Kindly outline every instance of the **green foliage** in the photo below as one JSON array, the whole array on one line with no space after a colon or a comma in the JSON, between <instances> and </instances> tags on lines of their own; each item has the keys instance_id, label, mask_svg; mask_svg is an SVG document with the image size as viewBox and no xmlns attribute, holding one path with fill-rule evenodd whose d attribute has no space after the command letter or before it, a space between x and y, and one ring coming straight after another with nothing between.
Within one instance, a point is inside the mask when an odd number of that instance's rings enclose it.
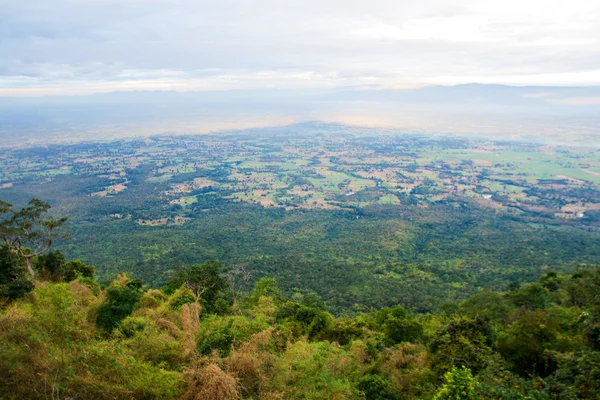
<instances>
[{"instance_id":1,"label":"green foliage","mask_svg":"<svg viewBox=\"0 0 600 400\"><path fill-rule=\"evenodd\" d=\"M85 310L78 305L80 300L76 299L75 295L66 283L56 284L44 285L34 291L34 302L33 317L34 321L49 334L45 337L40 337L44 343L52 343L61 348L66 348L72 346L77 342L85 339L89 337L89 330Z\"/></svg>"},{"instance_id":2,"label":"green foliage","mask_svg":"<svg viewBox=\"0 0 600 400\"><path fill-rule=\"evenodd\" d=\"M87 351L78 353L73 363L79 367L83 367L82 374L76 374L65 386L66 391L82 398L93 399L102 398L108 395L114 398L171 399L177 399L181 396L182 388L180 375L179 371L171 371L151 365L117 341L95 343L88 347Z\"/></svg>"},{"instance_id":3,"label":"green foliage","mask_svg":"<svg viewBox=\"0 0 600 400\"><path fill-rule=\"evenodd\" d=\"M7 246L25 260L29 274L33 276L35 275L32 265L32 259L48 251L56 239L67 236L61 232L67 219L66 217L55 219L51 217L45 217L51 207L47 202L34 198L29 201L25 207L17 211L12 209L12 205L0 200L0 237Z\"/></svg>"},{"instance_id":4,"label":"green foliage","mask_svg":"<svg viewBox=\"0 0 600 400\"><path fill-rule=\"evenodd\" d=\"M121 321L120 326L119 324L119 329L122 334L127 337L134 337L137 333L142 332L146 329L149 324L148 319L143 317L134 317L130 316Z\"/></svg>"},{"instance_id":5,"label":"green foliage","mask_svg":"<svg viewBox=\"0 0 600 400\"><path fill-rule=\"evenodd\" d=\"M267 329L269 326L266 322L261 320L248 318L243 316L233 316L221 317L212 315L203 320L197 335L197 352L202 355L210 355L214 350L222 357L228 355L234 346L244 343L252 335Z\"/></svg>"},{"instance_id":6,"label":"green foliage","mask_svg":"<svg viewBox=\"0 0 600 400\"><path fill-rule=\"evenodd\" d=\"M588 335L598 313L598 269L558 277L544 276L539 285L525 285L506 294L482 290L450 312L415 314L398 305L338 318L326 311L326 304L313 294L295 295L291 301L278 291L274 280L264 278L237 307L231 307L223 291L216 294L211 313L204 313L193 291L185 283L169 295L154 289L144 291L142 283L121 274L103 290L88 276L69 282L38 282L30 294L0 307L0 399L57 398L193 398L304 399L496 399L516 400L595 399L600 388L600 355Z\"/></svg>"},{"instance_id":7,"label":"green foliage","mask_svg":"<svg viewBox=\"0 0 600 400\"><path fill-rule=\"evenodd\" d=\"M304 306L310 308L320 310L325 310L326 308L325 304L323 300L317 293L312 292L305 295L303 295L300 303Z\"/></svg>"},{"instance_id":8,"label":"green foliage","mask_svg":"<svg viewBox=\"0 0 600 400\"><path fill-rule=\"evenodd\" d=\"M169 305L171 309L176 310L181 310L182 305L192 303L198 300L193 291L184 286L183 286L178 289L170 296L169 301Z\"/></svg>"},{"instance_id":9,"label":"green foliage","mask_svg":"<svg viewBox=\"0 0 600 400\"><path fill-rule=\"evenodd\" d=\"M228 313L230 309L230 301L226 300L227 299L220 297L222 298L217 298L213 305L211 309L212 313L223 316L224 315L228 314Z\"/></svg>"},{"instance_id":10,"label":"green foliage","mask_svg":"<svg viewBox=\"0 0 600 400\"><path fill-rule=\"evenodd\" d=\"M277 280L273 278L263 277L255 283L253 290L250 293L245 299L245 303L249 306L257 306L261 297L268 297L273 299L277 303L281 303L284 299L284 297L280 289L279 289Z\"/></svg>"},{"instance_id":11,"label":"green foliage","mask_svg":"<svg viewBox=\"0 0 600 400\"><path fill-rule=\"evenodd\" d=\"M139 303L141 308L145 308L152 309L158 307L170 298L161 291L155 289L151 289L146 292L143 296Z\"/></svg>"},{"instance_id":12,"label":"green foliage","mask_svg":"<svg viewBox=\"0 0 600 400\"><path fill-rule=\"evenodd\" d=\"M513 371L525 376L532 374L544 377L550 374L556 367L549 351L557 342L559 335L557 321L550 318L547 312L519 310L513 317L513 321L500 335L498 339L499 351L510 364Z\"/></svg>"},{"instance_id":13,"label":"green foliage","mask_svg":"<svg viewBox=\"0 0 600 400\"><path fill-rule=\"evenodd\" d=\"M336 318L330 325L319 337L321 339L325 339L329 341L337 343L341 345L347 345L352 341L363 337L367 335L367 330L365 324L352 319L342 318Z\"/></svg>"},{"instance_id":14,"label":"green foliage","mask_svg":"<svg viewBox=\"0 0 600 400\"><path fill-rule=\"evenodd\" d=\"M459 309L462 314L472 317L472 318L479 317L485 318L491 321L500 322L504 321L506 317L513 309L513 305L506 298L503 294L491 291L492 290L483 290L471 296L460 304Z\"/></svg>"},{"instance_id":15,"label":"green foliage","mask_svg":"<svg viewBox=\"0 0 600 400\"><path fill-rule=\"evenodd\" d=\"M438 332L430 345L433 361L434 368L439 372L448 371L451 367L462 366L466 367L475 372L485 367L488 363L493 353L492 347L494 343L493 333L490 324L483 319L479 318L474 319L461 317L453 320Z\"/></svg>"},{"instance_id":16,"label":"green foliage","mask_svg":"<svg viewBox=\"0 0 600 400\"><path fill-rule=\"evenodd\" d=\"M138 285L135 281L131 281L125 277L121 282L117 281L113 282L106 290L106 298L100 307L97 312L96 324L107 332L111 331L119 325L120 321L131 314L144 294L140 290Z\"/></svg>"},{"instance_id":17,"label":"green foliage","mask_svg":"<svg viewBox=\"0 0 600 400\"><path fill-rule=\"evenodd\" d=\"M27 273L23 260L18 257L16 253L3 243L0 247L0 299L14 300L24 296L32 291L34 287L33 282Z\"/></svg>"},{"instance_id":18,"label":"green foliage","mask_svg":"<svg viewBox=\"0 0 600 400\"><path fill-rule=\"evenodd\" d=\"M507 295L509 300L517 307L523 307L529 310L543 309L550 304L550 297L547 289L540 284L532 283L523 286Z\"/></svg>"},{"instance_id":19,"label":"green foliage","mask_svg":"<svg viewBox=\"0 0 600 400\"><path fill-rule=\"evenodd\" d=\"M36 262L36 269L47 279L54 281L59 281L64 273L63 266L65 263L65 258L61 251L55 250L38 256Z\"/></svg>"},{"instance_id":20,"label":"green foliage","mask_svg":"<svg viewBox=\"0 0 600 400\"><path fill-rule=\"evenodd\" d=\"M364 395L366 400L393 400L397 397L394 395L392 383L386 378L379 375L368 374L359 379L357 387Z\"/></svg>"},{"instance_id":21,"label":"green foliage","mask_svg":"<svg viewBox=\"0 0 600 400\"><path fill-rule=\"evenodd\" d=\"M381 309L377 312L375 317L376 321L379 325L384 325L389 318L402 319L406 318L408 316L408 312L401 306L397 306L393 308L386 307Z\"/></svg>"},{"instance_id":22,"label":"green foliage","mask_svg":"<svg viewBox=\"0 0 600 400\"><path fill-rule=\"evenodd\" d=\"M376 313L375 319L380 329L385 333L387 340L387 344L391 346L398 343L405 342L411 342L415 343L419 342L423 332L423 326L417 321L401 306L397 306L393 308L383 308Z\"/></svg>"},{"instance_id":23,"label":"green foliage","mask_svg":"<svg viewBox=\"0 0 600 400\"><path fill-rule=\"evenodd\" d=\"M79 260L74 260L68 262L62 266L64 280L67 282L75 280L79 278L87 278L92 279L94 276L95 269L93 266L89 266L85 264Z\"/></svg>"},{"instance_id":24,"label":"green foliage","mask_svg":"<svg viewBox=\"0 0 600 400\"><path fill-rule=\"evenodd\" d=\"M548 392L555 398L577 398L590 399L597 398L600 393L600 352L582 351L559 354L556 355L558 367L555 373L549 378L547 378L548 386Z\"/></svg>"},{"instance_id":25,"label":"green foliage","mask_svg":"<svg viewBox=\"0 0 600 400\"><path fill-rule=\"evenodd\" d=\"M585 333L588 342L596 351L600 351L600 268L597 268L593 274L589 274L587 278L589 278L582 281L584 296L587 300L587 304L589 308L589 314L587 317Z\"/></svg>"},{"instance_id":26,"label":"green foliage","mask_svg":"<svg viewBox=\"0 0 600 400\"><path fill-rule=\"evenodd\" d=\"M151 318L139 316L131 316L124 319L120 324L118 330L124 336L123 345L140 358L154 366L172 370L177 370L182 366L185 360L184 353L183 344L179 338L180 333L177 326L169 324L166 319L160 319L157 321Z\"/></svg>"},{"instance_id":27,"label":"green foliage","mask_svg":"<svg viewBox=\"0 0 600 400\"><path fill-rule=\"evenodd\" d=\"M433 204L425 214L419 206L364 207L359 210L322 211L316 210L282 212L274 209L242 204L220 204L216 206L200 203L211 212L189 211L192 220L183 225L141 227L134 223L135 216L145 212L137 200L151 195L157 203L152 184L150 189L132 187L115 198L98 200L84 224L74 224L72 230L78 241L60 245L65 253L98 267L96 274L103 280L123 270L142 278L153 287L160 287L167 283L169 269L176 265L194 265L216 257L227 266L245 263L254 280L266 277L276 278L283 293L289 297L299 289L319 293L330 311L337 313L362 311L401 304L412 312L431 312L446 300L461 301L480 288L504 288L510 280L529 282L536 280L545 265L564 273L573 271L583 263L599 262L594 250L600 243L595 232L584 232L570 227L537 229L520 220L504 216L470 203L463 208L447 204ZM131 212L134 220L109 220L109 208L116 208L125 215ZM411 221L399 220L397 215L411 215ZM159 215L165 211L158 206ZM189 243L202 243L196 247ZM156 191L169 189L160 187Z\"/></svg>"},{"instance_id":28,"label":"green foliage","mask_svg":"<svg viewBox=\"0 0 600 400\"><path fill-rule=\"evenodd\" d=\"M211 313L216 302L219 298L223 297L228 287L227 282L222 275L223 271L223 265L217 261L208 261L204 263L178 269L175 272L170 278L167 287L171 292L183 286L191 290L196 297L200 299L207 313Z\"/></svg>"},{"instance_id":29,"label":"green foliage","mask_svg":"<svg viewBox=\"0 0 600 400\"><path fill-rule=\"evenodd\" d=\"M93 278L85 277L81 277L75 280L75 282L76 282L86 286L91 290L93 291L95 295L98 295L100 291L100 286Z\"/></svg>"},{"instance_id":30,"label":"green foliage","mask_svg":"<svg viewBox=\"0 0 600 400\"><path fill-rule=\"evenodd\" d=\"M48 280L56 282L62 281L69 282L78 279L86 279L93 280L95 269L93 266L89 266L78 260L73 260L65 263L65 258L61 251L56 250L38 256L35 261L35 268L40 272L42 277Z\"/></svg>"},{"instance_id":31,"label":"green foliage","mask_svg":"<svg viewBox=\"0 0 600 400\"><path fill-rule=\"evenodd\" d=\"M52 284L42 283L37 285L29 300L16 303L0 312L0 398L9 399L68 398L90 399L105 398L144 398L177 399L181 394L181 374L174 370L169 371L155 366L145 360L147 354L164 354L159 342L153 335L148 335L149 341L141 336L139 342L147 342L147 353L142 352L126 340L111 338L107 340L99 339L94 325L89 318L100 301L88 287L77 282ZM132 331L137 332L142 329L139 320L126 324L129 328L136 326Z\"/></svg>"},{"instance_id":32,"label":"green foliage","mask_svg":"<svg viewBox=\"0 0 600 400\"><path fill-rule=\"evenodd\" d=\"M405 342L419 343L423 332L423 327L419 322L411 318L397 319L392 317L387 320L385 324L385 331L386 335L389 340L389 343L393 344Z\"/></svg>"},{"instance_id":33,"label":"green foliage","mask_svg":"<svg viewBox=\"0 0 600 400\"><path fill-rule=\"evenodd\" d=\"M544 381L538 378L528 379L514 374L504 368L503 361L500 357L496 356L488 366L477 375L478 384L476 388L476 392L477 398L490 399L525 400L548 400L552 397L546 391L542 390L544 386Z\"/></svg>"},{"instance_id":34,"label":"green foliage","mask_svg":"<svg viewBox=\"0 0 600 400\"><path fill-rule=\"evenodd\" d=\"M277 310L275 317L277 321L287 326L296 336L305 335L312 339L316 338L318 335L327 331L331 325L333 318L329 313L318 308L309 307L295 302L287 301L280 305Z\"/></svg>"},{"instance_id":35,"label":"green foliage","mask_svg":"<svg viewBox=\"0 0 600 400\"><path fill-rule=\"evenodd\" d=\"M477 381L473 376L470 369L463 366L462 368L458 368L454 367L444 375L445 382L439 392L434 396L434 400L474 400L479 398L475 394L475 389L477 385Z\"/></svg>"},{"instance_id":36,"label":"green foliage","mask_svg":"<svg viewBox=\"0 0 600 400\"><path fill-rule=\"evenodd\" d=\"M335 398L346 399L361 399L361 394L352 381L357 372L357 365L350 355L328 342L309 343L304 341L298 341L293 344L277 359L273 368L275 373L270 382L270 387L281 395L282 399L309 399L322 400Z\"/></svg>"},{"instance_id":37,"label":"green foliage","mask_svg":"<svg viewBox=\"0 0 600 400\"><path fill-rule=\"evenodd\" d=\"M557 291L560 287L562 282L562 277L556 272L552 271L544 274L540 277L539 281L540 285L547 289L549 292L553 292Z\"/></svg>"}]
</instances>

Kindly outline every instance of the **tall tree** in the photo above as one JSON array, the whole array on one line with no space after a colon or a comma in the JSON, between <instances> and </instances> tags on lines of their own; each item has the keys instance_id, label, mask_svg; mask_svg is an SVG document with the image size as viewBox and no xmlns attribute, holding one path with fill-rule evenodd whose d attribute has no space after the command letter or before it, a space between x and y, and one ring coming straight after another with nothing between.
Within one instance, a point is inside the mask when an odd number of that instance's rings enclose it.
<instances>
[{"instance_id":1,"label":"tall tree","mask_svg":"<svg viewBox=\"0 0 600 400\"><path fill-rule=\"evenodd\" d=\"M62 230L67 219L66 217L55 219L50 217L46 217L46 214L51 207L48 203L38 199L33 199L28 202L27 206L17 211L12 209L12 205L4 201L0 200L0 237L8 247L16 252L25 262L28 271L31 276L35 276L35 272L32 267L32 259L48 251L56 239L61 238L65 238L66 234Z\"/></svg>"},{"instance_id":2,"label":"tall tree","mask_svg":"<svg viewBox=\"0 0 600 400\"><path fill-rule=\"evenodd\" d=\"M223 270L223 266L220 262L211 260L199 265L193 265L176 270L173 276L171 276L167 285L171 290L175 290L183 285L194 292L197 298L202 301L209 313L217 299L227 291L228 287L228 281L222 276Z\"/></svg>"}]
</instances>

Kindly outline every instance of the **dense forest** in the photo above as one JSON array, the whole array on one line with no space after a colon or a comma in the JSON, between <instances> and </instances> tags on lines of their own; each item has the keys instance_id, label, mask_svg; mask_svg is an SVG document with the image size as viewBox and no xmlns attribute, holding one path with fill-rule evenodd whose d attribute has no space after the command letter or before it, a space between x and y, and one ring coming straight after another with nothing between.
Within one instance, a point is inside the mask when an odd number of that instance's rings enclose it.
<instances>
[{"instance_id":1,"label":"dense forest","mask_svg":"<svg viewBox=\"0 0 600 400\"><path fill-rule=\"evenodd\" d=\"M94 267L77 260L67 260L60 251L49 248L60 236L65 220L45 217L49 205L33 199L28 206L16 212L1 202L0 295L0 398L7 399L298 399L600 399L600 269L590 266L568 274L545 270L538 282L521 284L515 280L499 291L481 289L462 301L442 302L428 312L406 309L401 292L395 305L366 311L332 313L319 294L308 292L285 295L274 277L263 277L252 284L251 269L245 264L226 266L216 260L172 269L164 287L152 288L122 273L98 283Z\"/></svg>"},{"instance_id":2,"label":"dense forest","mask_svg":"<svg viewBox=\"0 0 600 400\"><path fill-rule=\"evenodd\" d=\"M469 202L432 205L426 209L419 206L373 206L354 211L291 211L268 209L256 205L222 204L183 226L138 227L128 221L113 223L91 221L81 226L71 226L71 239L60 243L61 251L99 267L101 280L113 277L120 272L126 272L156 288L165 284L173 268L218 259L228 266L246 264L254 282L264 276L277 278L287 296L307 290L317 292L332 311L343 312L352 309L360 311L401 303L413 311L425 312L435 310L436 305L447 300L459 300L481 288L499 290L514 281L535 281L547 269L568 273L600 261L600 233L547 224L544 220L528 222L483 208Z\"/></svg>"}]
</instances>

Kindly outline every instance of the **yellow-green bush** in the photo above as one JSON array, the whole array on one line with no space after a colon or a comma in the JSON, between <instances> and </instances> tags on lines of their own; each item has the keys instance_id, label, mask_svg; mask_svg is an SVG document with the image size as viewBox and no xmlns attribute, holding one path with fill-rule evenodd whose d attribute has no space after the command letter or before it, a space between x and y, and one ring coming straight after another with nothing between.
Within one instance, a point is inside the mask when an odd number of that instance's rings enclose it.
<instances>
[{"instance_id":1,"label":"yellow-green bush","mask_svg":"<svg viewBox=\"0 0 600 400\"><path fill-rule=\"evenodd\" d=\"M301 340L291 345L275 362L272 377L268 384L268 390L273 393L277 393L282 399L358 399L363 398L354 383L360 373L358 361L353 356L337 346L328 342L311 343Z\"/></svg>"},{"instance_id":2,"label":"yellow-green bush","mask_svg":"<svg viewBox=\"0 0 600 400\"><path fill-rule=\"evenodd\" d=\"M197 350L199 354L208 355L215 351L221 356L225 356L229 354L233 346L239 345L248 340L250 336L268 328L269 324L260 319L254 319L244 316L227 316L223 317L212 315L204 319L201 323L200 329L197 336Z\"/></svg>"}]
</instances>

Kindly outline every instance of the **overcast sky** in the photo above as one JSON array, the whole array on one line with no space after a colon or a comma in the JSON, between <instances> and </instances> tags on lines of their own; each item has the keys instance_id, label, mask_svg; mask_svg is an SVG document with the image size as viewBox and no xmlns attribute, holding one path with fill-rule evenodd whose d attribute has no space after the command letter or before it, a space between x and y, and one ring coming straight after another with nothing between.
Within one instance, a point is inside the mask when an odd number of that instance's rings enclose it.
<instances>
[{"instance_id":1,"label":"overcast sky","mask_svg":"<svg viewBox=\"0 0 600 400\"><path fill-rule=\"evenodd\" d=\"M89 93L122 90L195 90L272 88L291 89L355 86L397 88L436 84L453 84L473 82L525 85L600 85L600 0L490 0L301 0L0 0L0 96Z\"/></svg>"}]
</instances>

